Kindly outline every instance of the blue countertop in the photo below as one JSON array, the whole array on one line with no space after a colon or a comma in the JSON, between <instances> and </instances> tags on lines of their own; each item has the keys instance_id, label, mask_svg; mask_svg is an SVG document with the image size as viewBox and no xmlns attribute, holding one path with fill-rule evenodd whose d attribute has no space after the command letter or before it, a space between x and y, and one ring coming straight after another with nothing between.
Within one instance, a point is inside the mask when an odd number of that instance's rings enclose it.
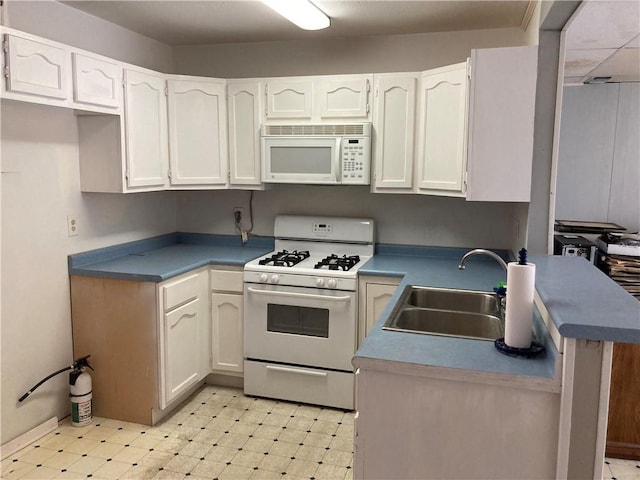
<instances>
[{"instance_id":1,"label":"blue countertop","mask_svg":"<svg viewBox=\"0 0 640 480\"><path fill-rule=\"evenodd\" d=\"M480 256L471 257L465 262L466 270L459 270L457 266L461 256L469 249L379 246L376 255L359 270L360 275L402 277L401 283L384 311L354 357L355 365L364 359L388 360L405 363L464 369L510 375L519 375L551 378L555 373L555 360L557 352L536 309L534 313L534 329L537 340L545 345L547 353L532 359L522 359L504 356L495 349L492 342L485 341L388 331L381 329L406 285L415 285L490 291L498 282L506 280L506 273L494 260ZM634 343L640 343L640 303L594 266L581 257L533 256L529 260L536 265L536 289L561 335L572 338Z\"/></svg>"},{"instance_id":2,"label":"blue countertop","mask_svg":"<svg viewBox=\"0 0 640 480\"><path fill-rule=\"evenodd\" d=\"M507 280L505 272L494 260L480 255L467 259L465 271L457 269L458 260L468 249L440 247L425 247L377 245L375 256L359 269L359 274L367 276L396 276L402 278L399 287L378 321L354 357L354 364L364 359L386 360L405 363L471 370L490 373L551 379L555 376L557 352L537 311L534 312L534 328L537 340L547 347L546 353L533 359L522 359L505 356L495 349L492 342L486 341L381 330L405 286L415 285L489 291L499 282ZM581 257L535 256L529 260L536 264L536 289L558 330L564 337L632 343L640 343L640 303L590 263ZM74 275L159 282L200 267L212 264L239 266L274 249L272 237L251 237L247 245L242 245L238 236L175 233L69 256L69 274Z\"/></svg>"},{"instance_id":3,"label":"blue countertop","mask_svg":"<svg viewBox=\"0 0 640 480\"><path fill-rule=\"evenodd\" d=\"M247 244L243 245L238 236L175 233L68 256L69 275L73 275L155 282L161 282L175 276L203 266L213 264L235 266L242 266L249 261L273 250L273 238L263 237L250 237Z\"/></svg>"}]
</instances>

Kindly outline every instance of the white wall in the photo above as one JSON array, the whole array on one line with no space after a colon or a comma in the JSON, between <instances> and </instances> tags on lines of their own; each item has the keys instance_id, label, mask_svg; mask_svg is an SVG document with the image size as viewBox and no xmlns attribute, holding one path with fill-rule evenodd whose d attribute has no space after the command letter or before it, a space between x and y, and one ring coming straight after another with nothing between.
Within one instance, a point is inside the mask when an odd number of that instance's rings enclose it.
<instances>
[{"instance_id":1,"label":"white wall","mask_svg":"<svg viewBox=\"0 0 640 480\"><path fill-rule=\"evenodd\" d=\"M164 72L170 72L173 65L171 47L154 40L55 1L51 0L40 1L8 0L5 4L3 23L6 26L96 53L125 62Z\"/></svg>"},{"instance_id":2,"label":"white wall","mask_svg":"<svg viewBox=\"0 0 640 480\"><path fill-rule=\"evenodd\" d=\"M54 416L63 417L69 415L68 381L65 375L60 375L41 387L20 406L17 398L45 375L72 363L72 348L67 254L176 231L176 201L172 193L126 195L81 194L79 190L79 172L77 124L73 111L3 100L0 108L1 202L1 331L1 444L5 443ZM149 68L169 71L172 67L171 48L56 2L11 1L3 7L3 23L8 26ZM71 214L78 218L80 235L67 237L66 217Z\"/></svg>"},{"instance_id":3,"label":"white wall","mask_svg":"<svg viewBox=\"0 0 640 480\"><path fill-rule=\"evenodd\" d=\"M192 46L179 46L174 48L175 72L184 74L238 78L302 75L393 72L398 71L419 71L465 61L472 48L484 48L525 45L532 40L521 28L507 28L486 30L349 38L343 38L214 45Z\"/></svg>"},{"instance_id":4,"label":"white wall","mask_svg":"<svg viewBox=\"0 0 640 480\"><path fill-rule=\"evenodd\" d=\"M635 83L572 86L564 88L560 137L556 194L556 218L567 220L598 221L618 223L632 232L640 230L640 137L640 83Z\"/></svg>"},{"instance_id":5,"label":"white wall","mask_svg":"<svg viewBox=\"0 0 640 480\"><path fill-rule=\"evenodd\" d=\"M514 213L514 204L502 203L468 202L464 200L432 196L385 194L371 194L366 187L340 186L315 186L281 185L268 190L255 192L253 202L254 225L253 234L272 237L274 217L279 214L307 214L339 216L360 216L376 219L376 241L383 243L421 245L438 245L462 247L478 247L510 249L512 244ZM178 192L178 229L187 232L234 234L233 207L244 207L245 217L248 221L250 192L246 191L212 191L208 192Z\"/></svg>"},{"instance_id":6,"label":"white wall","mask_svg":"<svg viewBox=\"0 0 640 480\"><path fill-rule=\"evenodd\" d=\"M70 110L27 104L3 102L1 107L2 209L2 241L1 408L2 444L54 416L64 417L69 414L67 377L61 375L44 385L22 404L17 404L18 397L44 376L72 362L71 328L67 255L77 252L176 231L175 197L170 193L127 195L81 194L79 190L79 168L76 119ZM75 237L68 237L66 219L69 214L77 216L80 234Z\"/></svg>"}]
</instances>

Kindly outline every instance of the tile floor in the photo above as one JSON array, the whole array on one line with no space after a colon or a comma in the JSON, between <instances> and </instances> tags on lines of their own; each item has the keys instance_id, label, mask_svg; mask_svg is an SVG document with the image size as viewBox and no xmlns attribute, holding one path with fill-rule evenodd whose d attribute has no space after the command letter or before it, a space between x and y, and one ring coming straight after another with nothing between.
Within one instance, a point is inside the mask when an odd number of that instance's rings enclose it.
<instances>
[{"instance_id":1,"label":"tile floor","mask_svg":"<svg viewBox=\"0 0 640 480\"><path fill-rule=\"evenodd\" d=\"M55 431L2 461L0 478L5 479L185 479L313 479L348 480L353 478L352 459L353 413L337 410L244 396L241 389L213 386L205 386L172 415L157 426L152 427L95 417L91 426L78 428L71 426L69 419L63 420ZM606 458L602 479L640 480L640 462Z\"/></svg>"},{"instance_id":2,"label":"tile floor","mask_svg":"<svg viewBox=\"0 0 640 480\"><path fill-rule=\"evenodd\" d=\"M73 427L67 417L56 430L4 460L1 465L1 479L184 479L316 479L353 479L352 461L353 413L338 410L244 396L241 389L213 386L206 386L167 419L153 427L95 417L90 427Z\"/></svg>"}]
</instances>

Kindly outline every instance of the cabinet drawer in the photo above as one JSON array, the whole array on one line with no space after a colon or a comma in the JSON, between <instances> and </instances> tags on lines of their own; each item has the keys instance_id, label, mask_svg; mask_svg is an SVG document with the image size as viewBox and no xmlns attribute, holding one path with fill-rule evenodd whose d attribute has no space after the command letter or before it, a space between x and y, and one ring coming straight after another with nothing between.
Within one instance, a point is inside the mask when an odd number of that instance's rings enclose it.
<instances>
[{"instance_id":1,"label":"cabinet drawer","mask_svg":"<svg viewBox=\"0 0 640 480\"><path fill-rule=\"evenodd\" d=\"M328 371L305 367L289 366L245 360L244 365L244 394L255 395L307 403L325 405L350 410L354 409L354 374L344 372Z\"/></svg>"},{"instance_id":2,"label":"cabinet drawer","mask_svg":"<svg viewBox=\"0 0 640 480\"><path fill-rule=\"evenodd\" d=\"M162 287L163 305L164 311L167 311L177 306L185 303L198 297L199 291L198 279L199 275L195 274L190 276L177 280Z\"/></svg>"},{"instance_id":3,"label":"cabinet drawer","mask_svg":"<svg viewBox=\"0 0 640 480\"><path fill-rule=\"evenodd\" d=\"M243 293L243 271L210 270L209 274L210 276L210 284L211 290L218 291L225 291Z\"/></svg>"}]
</instances>

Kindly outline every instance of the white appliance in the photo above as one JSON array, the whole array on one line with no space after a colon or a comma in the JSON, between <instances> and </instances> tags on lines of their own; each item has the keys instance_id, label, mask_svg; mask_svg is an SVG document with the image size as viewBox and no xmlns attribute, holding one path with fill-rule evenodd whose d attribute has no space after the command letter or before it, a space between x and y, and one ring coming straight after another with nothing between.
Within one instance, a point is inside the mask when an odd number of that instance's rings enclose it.
<instances>
[{"instance_id":1,"label":"white appliance","mask_svg":"<svg viewBox=\"0 0 640 480\"><path fill-rule=\"evenodd\" d=\"M263 126L261 141L262 145L262 181L266 183L282 183L342 185L370 185L371 143L371 123L345 125L269 125Z\"/></svg>"},{"instance_id":2,"label":"white appliance","mask_svg":"<svg viewBox=\"0 0 640 480\"><path fill-rule=\"evenodd\" d=\"M374 223L372 219L298 216L277 216L275 223L275 251L266 256L246 263L244 273L244 392L248 394L348 409L354 409L354 375L351 360L356 351L357 329L357 271L374 253Z\"/></svg>"}]
</instances>

